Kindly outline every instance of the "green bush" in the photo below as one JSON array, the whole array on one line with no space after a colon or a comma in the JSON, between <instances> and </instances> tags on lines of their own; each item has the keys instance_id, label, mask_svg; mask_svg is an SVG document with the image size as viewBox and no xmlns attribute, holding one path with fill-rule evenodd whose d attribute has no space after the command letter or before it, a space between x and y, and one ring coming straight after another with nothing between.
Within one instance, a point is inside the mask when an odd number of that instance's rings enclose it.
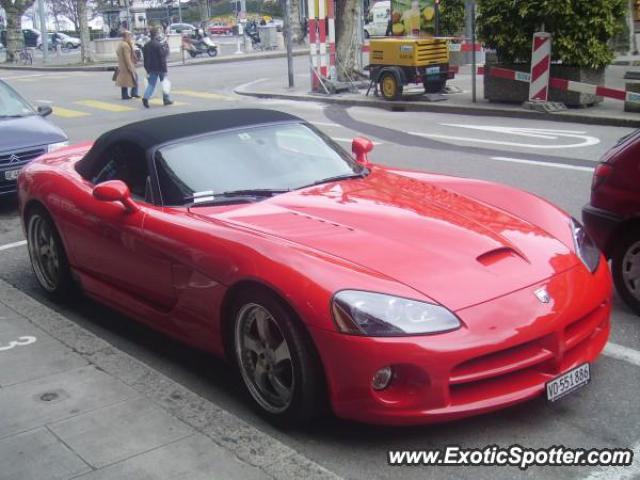
<instances>
[{"instance_id":1,"label":"green bush","mask_svg":"<svg viewBox=\"0 0 640 480\"><path fill-rule=\"evenodd\" d=\"M464 0L441 0L440 5L441 12L440 15L440 34L443 36L456 36L462 34L464 30L464 21L465 13Z\"/></svg>"},{"instance_id":2,"label":"green bush","mask_svg":"<svg viewBox=\"0 0 640 480\"><path fill-rule=\"evenodd\" d=\"M533 33L543 29L553 35L552 60L560 60L563 64L597 69L609 65L613 59L614 55L609 42L621 29L620 18L625 16L627 0L478 0L478 14L477 25L480 38L487 47L496 49L500 63L530 62L532 37Z\"/></svg>"}]
</instances>

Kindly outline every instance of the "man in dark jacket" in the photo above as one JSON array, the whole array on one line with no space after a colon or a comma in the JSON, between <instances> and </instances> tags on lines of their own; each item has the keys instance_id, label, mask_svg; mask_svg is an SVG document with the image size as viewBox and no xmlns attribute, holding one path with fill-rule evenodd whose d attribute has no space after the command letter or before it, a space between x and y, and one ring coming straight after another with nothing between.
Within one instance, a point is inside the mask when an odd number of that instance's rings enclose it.
<instances>
[{"instance_id":1,"label":"man in dark jacket","mask_svg":"<svg viewBox=\"0 0 640 480\"><path fill-rule=\"evenodd\" d=\"M143 48L144 67L148 75L148 85L142 98L142 102L145 108L149 108L148 99L153 95L158 78L162 84L167 74L167 64L166 59L168 55L168 47L159 41L159 32L157 27L153 27L150 31L150 41L145 44ZM163 90L163 101L164 105L170 105L174 102L170 98L169 93Z\"/></svg>"}]
</instances>

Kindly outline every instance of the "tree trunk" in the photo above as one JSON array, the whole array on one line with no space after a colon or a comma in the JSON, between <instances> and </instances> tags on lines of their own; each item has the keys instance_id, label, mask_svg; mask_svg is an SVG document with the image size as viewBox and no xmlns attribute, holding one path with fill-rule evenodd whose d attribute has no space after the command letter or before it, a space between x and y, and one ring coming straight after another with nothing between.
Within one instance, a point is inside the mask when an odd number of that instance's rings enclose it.
<instances>
[{"instance_id":1,"label":"tree trunk","mask_svg":"<svg viewBox=\"0 0 640 480\"><path fill-rule=\"evenodd\" d=\"M7 41L6 50L6 62L10 63L14 62L17 53L24 45L24 38L21 27L21 17L24 10L21 11L19 8L15 8L4 6L6 15L6 37Z\"/></svg>"},{"instance_id":2,"label":"tree trunk","mask_svg":"<svg viewBox=\"0 0 640 480\"><path fill-rule=\"evenodd\" d=\"M303 23L301 22L300 11L301 13L300 2L305 0L290 0L290 9L291 15L289 20L292 38L293 43L299 45L304 44L304 38L305 34L303 31Z\"/></svg>"},{"instance_id":3,"label":"tree trunk","mask_svg":"<svg viewBox=\"0 0 640 480\"><path fill-rule=\"evenodd\" d=\"M87 0L77 0L78 4L78 19L81 44L81 60L83 64L92 63L93 61L92 53L90 47L90 36L88 23Z\"/></svg>"},{"instance_id":4,"label":"tree trunk","mask_svg":"<svg viewBox=\"0 0 640 480\"><path fill-rule=\"evenodd\" d=\"M357 19L358 0L337 0L335 17L336 17L336 64L338 79L340 81L350 81L357 64L356 57L358 53L357 36Z\"/></svg>"}]
</instances>

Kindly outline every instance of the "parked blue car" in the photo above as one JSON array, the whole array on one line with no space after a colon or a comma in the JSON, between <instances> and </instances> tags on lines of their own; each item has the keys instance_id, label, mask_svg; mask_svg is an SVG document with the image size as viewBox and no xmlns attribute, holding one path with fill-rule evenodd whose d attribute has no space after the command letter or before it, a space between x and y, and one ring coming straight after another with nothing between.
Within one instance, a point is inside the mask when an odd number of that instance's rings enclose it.
<instances>
[{"instance_id":1,"label":"parked blue car","mask_svg":"<svg viewBox=\"0 0 640 480\"><path fill-rule=\"evenodd\" d=\"M66 145L68 139L65 133L59 128L43 118L52 113L51 107L40 107L36 109L15 90L5 82L0 79L0 197L15 193L16 189L16 179L21 168L30 161L45 153L49 152Z\"/></svg>"}]
</instances>

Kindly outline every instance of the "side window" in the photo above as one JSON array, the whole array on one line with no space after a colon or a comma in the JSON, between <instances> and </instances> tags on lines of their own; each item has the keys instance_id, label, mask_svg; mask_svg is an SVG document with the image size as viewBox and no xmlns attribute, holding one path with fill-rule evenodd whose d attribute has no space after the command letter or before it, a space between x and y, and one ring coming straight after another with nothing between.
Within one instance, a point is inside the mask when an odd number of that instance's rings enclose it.
<instances>
[{"instance_id":1,"label":"side window","mask_svg":"<svg viewBox=\"0 0 640 480\"><path fill-rule=\"evenodd\" d=\"M93 183L96 184L111 180L121 180L128 186L133 196L146 201L151 201L149 183L149 174L145 155L143 150L135 144L131 142L121 142L113 145L105 151L105 163L98 173L93 179Z\"/></svg>"}]
</instances>

